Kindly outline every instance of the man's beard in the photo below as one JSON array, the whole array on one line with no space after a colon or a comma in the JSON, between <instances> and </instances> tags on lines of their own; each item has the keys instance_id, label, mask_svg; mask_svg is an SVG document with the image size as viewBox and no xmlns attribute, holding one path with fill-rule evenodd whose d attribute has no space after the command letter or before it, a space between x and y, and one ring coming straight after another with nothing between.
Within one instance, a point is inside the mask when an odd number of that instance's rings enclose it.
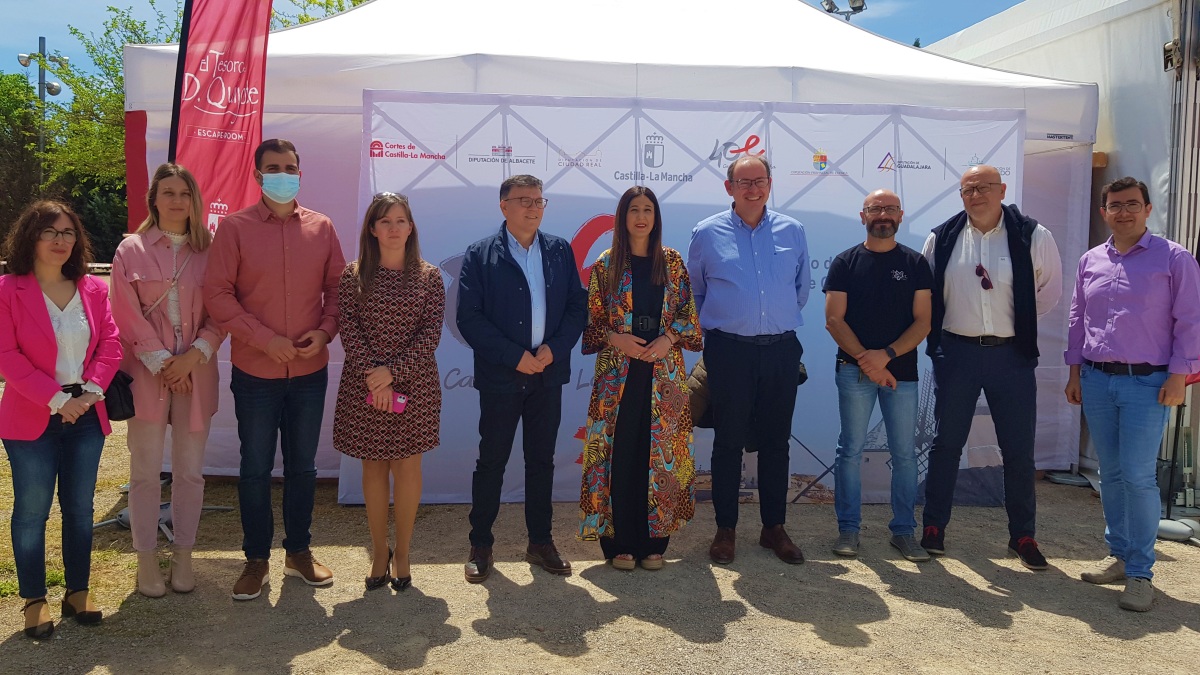
<instances>
[{"instance_id":1,"label":"man's beard","mask_svg":"<svg viewBox=\"0 0 1200 675\"><path fill-rule=\"evenodd\" d=\"M889 219L872 220L867 227L869 235L875 238L884 239L892 237L897 233L897 226L896 221Z\"/></svg>"}]
</instances>

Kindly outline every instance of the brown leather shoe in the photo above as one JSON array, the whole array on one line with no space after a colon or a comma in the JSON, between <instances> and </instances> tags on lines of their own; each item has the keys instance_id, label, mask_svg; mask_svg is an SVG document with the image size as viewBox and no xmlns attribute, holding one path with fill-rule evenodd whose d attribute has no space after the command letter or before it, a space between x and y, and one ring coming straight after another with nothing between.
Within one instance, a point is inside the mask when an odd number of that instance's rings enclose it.
<instances>
[{"instance_id":1,"label":"brown leather shoe","mask_svg":"<svg viewBox=\"0 0 1200 675\"><path fill-rule=\"evenodd\" d=\"M718 527L717 531L709 550L709 554L712 561L719 564L729 564L735 559L736 536L734 528L724 528Z\"/></svg>"},{"instance_id":2,"label":"brown leather shoe","mask_svg":"<svg viewBox=\"0 0 1200 675\"><path fill-rule=\"evenodd\" d=\"M310 549L286 555L285 562L284 575L301 578L307 584L311 586L325 586L333 583L334 575L330 569L316 560Z\"/></svg>"},{"instance_id":3,"label":"brown leather shoe","mask_svg":"<svg viewBox=\"0 0 1200 675\"><path fill-rule=\"evenodd\" d=\"M570 575L572 571L570 563L562 559L553 542L546 544L528 544L525 560L531 564L538 566L549 573L560 575Z\"/></svg>"},{"instance_id":4,"label":"brown leather shoe","mask_svg":"<svg viewBox=\"0 0 1200 675\"><path fill-rule=\"evenodd\" d=\"M247 559L244 565L243 572L235 584L232 593L233 600L251 600L260 596L263 586L267 583L269 572L269 561L265 559Z\"/></svg>"},{"instance_id":5,"label":"brown leather shoe","mask_svg":"<svg viewBox=\"0 0 1200 675\"><path fill-rule=\"evenodd\" d=\"M772 549L778 558L789 564L799 564L804 562L804 557L799 547L793 543L782 525L778 525L771 527L764 527L761 533L759 543L761 547Z\"/></svg>"},{"instance_id":6,"label":"brown leather shoe","mask_svg":"<svg viewBox=\"0 0 1200 675\"><path fill-rule=\"evenodd\" d=\"M489 577L492 571L493 563L492 547L478 547L472 546L470 550L469 559L464 568L465 579L469 583L481 583Z\"/></svg>"}]
</instances>

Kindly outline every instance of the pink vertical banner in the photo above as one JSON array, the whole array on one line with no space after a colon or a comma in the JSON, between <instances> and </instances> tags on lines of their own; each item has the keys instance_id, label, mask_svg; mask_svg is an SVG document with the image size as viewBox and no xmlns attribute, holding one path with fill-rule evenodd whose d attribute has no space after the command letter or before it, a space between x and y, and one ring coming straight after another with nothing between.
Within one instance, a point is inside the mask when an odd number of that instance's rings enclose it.
<instances>
[{"instance_id":1,"label":"pink vertical banner","mask_svg":"<svg viewBox=\"0 0 1200 675\"><path fill-rule=\"evenodd\" d=\"M266 58L272 0L187 0L184 11L169 159L188 168L197 178L204 200L203 221L214 232L223 216L259 200L260 190L253 178L253 152L262 139Z\"/></svg>"}]
</instances>

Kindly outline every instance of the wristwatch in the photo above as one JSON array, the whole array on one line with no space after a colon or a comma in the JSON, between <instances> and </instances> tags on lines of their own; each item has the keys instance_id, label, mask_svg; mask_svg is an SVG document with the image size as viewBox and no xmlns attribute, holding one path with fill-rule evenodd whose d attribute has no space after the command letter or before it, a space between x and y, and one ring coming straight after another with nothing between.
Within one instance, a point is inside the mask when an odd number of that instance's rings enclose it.
<instances>
[{"instance_id":1,"label":"wristwatch","mask_svg":"<svg viewBox=\"0 0 1200 675\"><path fill-rule=\"evenodd\" d=\"M885 352L890 359L894 359L898 356L894 349L890 346L886 346L884 349Z\"/></svg>"}]
</instances>

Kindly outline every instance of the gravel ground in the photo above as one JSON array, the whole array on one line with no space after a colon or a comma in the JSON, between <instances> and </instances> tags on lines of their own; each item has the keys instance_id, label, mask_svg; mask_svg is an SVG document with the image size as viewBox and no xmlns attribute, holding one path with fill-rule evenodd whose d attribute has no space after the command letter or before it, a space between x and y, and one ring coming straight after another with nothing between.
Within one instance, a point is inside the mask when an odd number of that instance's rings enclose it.
<instances>
[{"instance_id":1,"label":"gravel ground","mask_svg":"<svg viewBox=\"0 0 1200 675\"><path fill-rule=\"evenodd\" d=\"M196 553L199 588L191 594L149 600L134 593L134 558L128 532L111 527L96 532L93 588L107 619L95 628L60 622L53 639L36 644L22 635L19 597L0 598L0 671L8 673L365 673L407 670L434 673L585 673L618 671L675 673L920 672L1193 672L1200 661L1200 549L1181 543L1159 542L1158 598L1152 613L1136 614L1117 609L1120 586L1096 587L1077 580L1080 569L1104 554L1100 504L1089 490L1043 483L1038 486L1042 548L1054 566L1044 573L1029 572L1007 555L1003 509L959 508L947 536L948 556L921 565L905 561L887 546L887 506L865 507L862 553L857 560L839 559L829 551L837 532L831 505L789 506L789 530L810 559L804 565L787 566L757 546L757 507L743 506L737 561L728 566L711 565L705 553L715 526L710 505L700 505L696 520L673 539L664 571L619 572L602 563L597 545L574 541L576 507L558 504L555 525L560 551L574 563L575 575L557 578L523 563L524 530L521 506L504 506L497 526L496 571L483 586L463 581L468 506L439 504L421 508L413 550L414 588L399 594L387 589L364 593L362 580L369 568L365 512L336 505L336 484L324 482L318 488L313 550L338 576L333 586L316 590L282 574L282 550L275 551L268 590L256 601L234 603L228 594L240 570L240 527L237 513L205 513ZM126 506L117 488L128 473L120 424L105 453L97 499L97 521ZM236 506L236 486L229 480L212 480L206 503ZM11 511L11 483L6 460L0 459L0 513ZM0 562L12 561L8 527L0 533ZM53 588L50 597L55 618L62 589ZM57 556L57 531L47 541Z\"/></svg>"}]
</instances>

